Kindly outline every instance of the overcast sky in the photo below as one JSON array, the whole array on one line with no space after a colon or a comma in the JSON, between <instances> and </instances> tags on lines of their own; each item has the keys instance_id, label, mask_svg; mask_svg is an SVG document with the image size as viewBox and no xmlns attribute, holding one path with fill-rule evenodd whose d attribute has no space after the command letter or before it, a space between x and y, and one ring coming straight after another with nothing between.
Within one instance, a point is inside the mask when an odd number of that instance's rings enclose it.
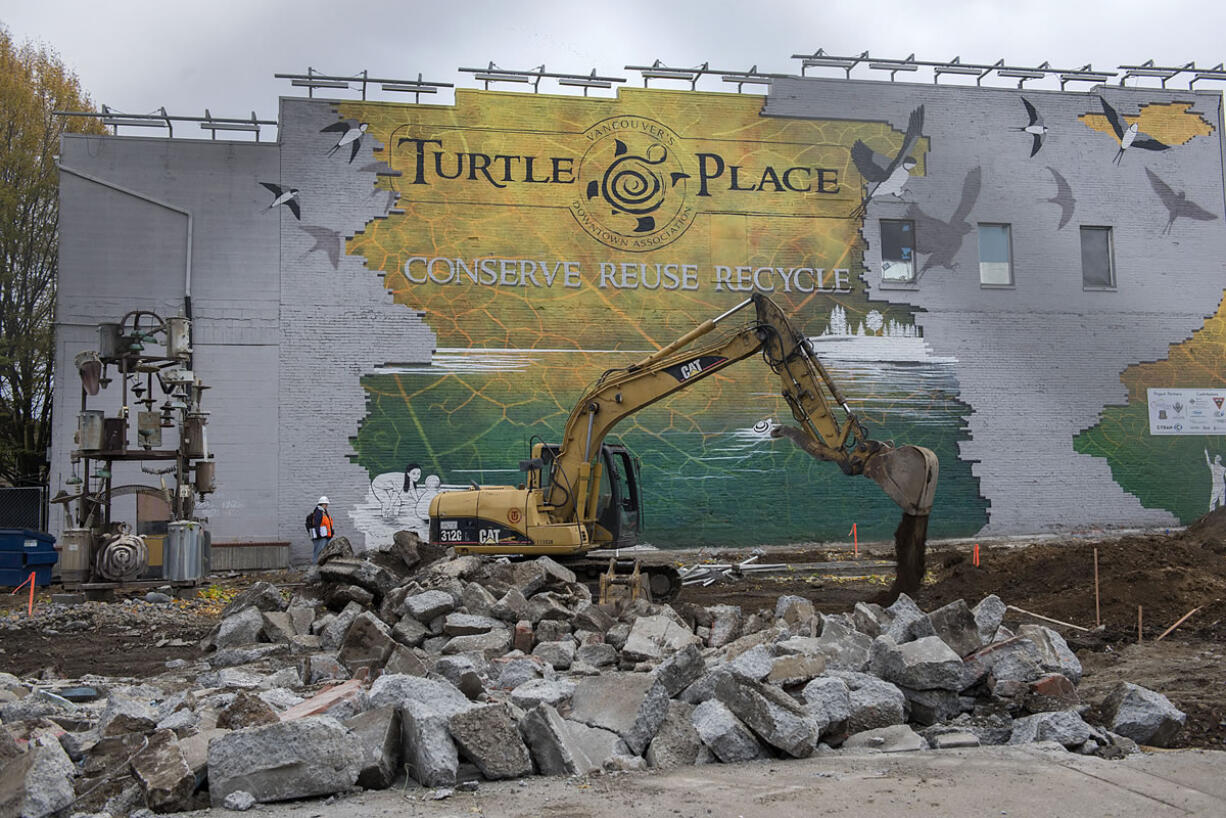
<instances>
[{"instance_id":1,"label":"overcast sky","mask_svg":"<svg viewBox=\"0 0 1226 818\"><path fill-rule=\"evenodd\" d=\"M656 59L678 67L710 62L712 68L799 73L800 64L790 56L822 49L840 56L868 50L874 57L902 58L914 52L918 59L1035 65L1046 60L1059 69L1092 63L1099 70L1153 59L1160 65L1195 63L1210 68L1226 59L1226 3L1188 0L978 0L908 0L736 0L621 0L617 2L514 0L393 0L379 4L303 0L0 0L0 21L18 42L32 40L52 46L76 73L95 103L131 113L146 113L164 105L170 114L201 115L207 106L215 116L277 116L277 96L302 94L273 73L306 73L307 67L342 76L368 69L372 76L424 79L480 87L458 67L482 67L492 60L505 69L530 69L543 63L551 72L584 73L592 70L641 82L623 66L649 64ZM731 89L714 79L699 87ZM1199 88L1224 88L1226 83L1202 83Z\"/></svg>"}]
</instances>

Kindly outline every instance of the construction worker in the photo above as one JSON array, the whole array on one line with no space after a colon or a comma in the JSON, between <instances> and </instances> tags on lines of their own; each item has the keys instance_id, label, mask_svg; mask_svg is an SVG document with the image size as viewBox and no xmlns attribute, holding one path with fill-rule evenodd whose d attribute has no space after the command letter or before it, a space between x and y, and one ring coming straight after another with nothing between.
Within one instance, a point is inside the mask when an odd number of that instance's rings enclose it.
<instances>
[{"instance_id":1,"label":"construction worker","mask_svg":"<svg viewBox=\"0 0 1226 818\"><path fill-rule=\"evenodd\" d=\"M320 497L311 518L311 524L309 528L313 546L313 560L318 561L319 556L324 547L334 535L334 528L333 521L328 511L329 500L326 495Z\"/></svg>"}]
</instances>

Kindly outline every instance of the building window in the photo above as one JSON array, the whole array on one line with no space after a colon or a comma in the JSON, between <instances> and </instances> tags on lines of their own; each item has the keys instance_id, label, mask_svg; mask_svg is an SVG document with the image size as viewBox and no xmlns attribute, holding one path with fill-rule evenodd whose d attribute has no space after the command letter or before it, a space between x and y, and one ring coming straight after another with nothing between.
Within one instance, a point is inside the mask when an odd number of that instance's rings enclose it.
<instances>
[{"instance_id":1,"label":"building window","mask_svg":"<svg viewBox=\"0 0 1226 818\"><path fill-rule=\"evenodd\" d=\"M1113 254L1112 229L1108 227L1080 227L1083 286L1089 288L1115 288Z\"/></svg>"},{"instance_id":2,"label":"building window","mask_svg":"<svg viewBox=\"0 0 1226 818\"><path fill-rule=\"evenodd\" d=\"M882 280L888 282L915 282L914 224L912 221L894 220L881 220L880 224L882 257Z\"/></svg>"},{"instance_id":3,"label":"building window","mask_svg":"<svg viewBox=\"0 0 1226 818\"><path fill-rule=\"evenodd\" d=\"M1009 224L978 224L979 265L981 285L994 286L1009 286L1013 284L1011 253L1011 232Z\"/></svg>"}]
</instances>

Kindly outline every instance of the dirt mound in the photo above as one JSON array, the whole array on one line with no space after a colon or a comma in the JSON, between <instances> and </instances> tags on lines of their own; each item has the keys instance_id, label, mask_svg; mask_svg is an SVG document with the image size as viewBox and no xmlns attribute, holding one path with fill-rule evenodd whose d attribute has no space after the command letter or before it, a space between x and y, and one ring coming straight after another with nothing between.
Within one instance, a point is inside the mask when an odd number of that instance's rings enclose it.
<instances>
[{"instance_id":1,"label":"dirt mound","mask_svg":"<svg viewBox=\"0 0 1226 818\"><path fill-rule=\"evenodd\" d=\"M1007 604L1087 627L1095 626L1094 551L1098 551L1102 620L1110 629L1136 629L1138 605L1143 607L1146 636L1156 636L1194 607L1202 608L1183 628L1200 631L1226 631L1221 624L1226 617L1226 556L1219 552L1222 532L1226 535L1226 514L1215 511L1181 534L1132 536L1109 542L1081 542L984 549L980 568L973 567L968 553L935 554L931 563L936 580L920 594L925 609L963 597L972 605L989 592L999 595Z\"/></svg>"}]
</instances>

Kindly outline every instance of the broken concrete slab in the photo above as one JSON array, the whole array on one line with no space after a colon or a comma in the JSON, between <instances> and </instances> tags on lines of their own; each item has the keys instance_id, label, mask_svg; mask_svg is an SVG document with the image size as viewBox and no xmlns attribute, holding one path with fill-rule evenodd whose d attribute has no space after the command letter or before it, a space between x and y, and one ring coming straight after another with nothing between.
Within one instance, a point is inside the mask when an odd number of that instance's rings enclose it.
<instances>
[{"instance_id":1,"label":"broken concrete slab","mask_svg":"<svg viewBox=\"0 0 1226 818\"><path fill-rule=\"evenodd\" d=\"M157 707L148 702L142 701L113 691L108 698L99 720L99 727L103 736L111 736L129 733L144 733L154 730L159 719Z\"/></svg>"},{"instance_id":2,"label":"broken concrete slab","mask_svg":"<svg viewBox=\"0 0 1226 818\"><path fill-rule=\"evenodd\" d=\"M804 684L823 674L826 668L826 660L824 656L789 655L774 658L772 662L768 673L765 678L766 683L786 688Z\"/></svg>"},{"instance_id":3,"label":"broken concrete slab","mask_svg":"<svg viewBox=\"0 0 1226 818\"><path fill-rule=\"evenodd\" d=\"M529 710L543 703L558 708L569 704L577 687L576 682L568 680L557 680L549 681L542 679L531 679L515 687L511 693L511 701L517 706L525 710Z\"/></svg>"},{"instance_id":4,"label":"broken concrete slab","mask_svg":"<svg viewBox=\"0 0 1226 818\"><path fill-rule=\"evenodd\" d=\"M764 742L796 758L806 758L815 750L819 735L819 729L815 721L796 700L772 686L730 675L721 679L716 688L716 695L740 721L746 725Z\"/></svg>"},{"instance_id":5,"label":"broken concrete slab","mask_svg":"<svg viewBox=\"0 0 1226 818\"><path fill-rule=\"evenodd\" d=\"M617 620L605 606L589 603L584 603L578 608L572 621L574 626L578 630L585 630L602 634L607 633L610 628L617 624Z\"/></svg>"},{"instance_id":6,"label":"broken concrete slab","mask_svg":"<svg viewBox=\"0 0 1226 818\"><path fill-rule=\"evenodd\" d=\"M451 655L461 653L481 653L488 660L500 657L507 653L511 647L511 635L509 630L501 629L482 634L459 636L452 638L443 646L442 651L443 655Z\"/></svg>"},{"instance_id":7,"label":"broken concrete slab","mask_svg":"<svg viewBox=\"0 0 1226 818\"><path fill-rule=\"evenodd\" d=\"M743 616L741 607L733 605L718 605L707 608L711 615L709 646L713 648L722 647L733 642L742 635Z\"/></svg>"},{"instance_id":8,"label":"broken concrete slab","mask_svg":"<svg viewBox=\"0 0 1226 818\"><path fill-rule=\"evenodd\" d=\"M217 719L217 726L224 729L235 730L267 724L275 723L281 720L274 708L257 695L246 690L240 690L232 702L219 713Z\"/></svg>"},{"instance_id":9,"label":"broken concrete slab","mask_svg":"<svg viewBox=\"0 0 1226 818\"><path fill-rule=\"evenodd\" d=\"M393 783L399 771L402 754L402 732L399 709L394 706L388 705L363 712L344 721L345 727L349 729L357 741L363 758L356 784L365 789L385 789Z\"/></svg>"},{"instance_id":10,"label":"broken concrete slab","mask_svg":"<svg viewBox=\"0 0 1226 818\"><path fill-rule=\"evenodd\" d=\"M975 620L980 640L983 645L988 645L997 640L997 633L1000 628L1007 609L1005 604L996 594L990 594L971 609Z\"/></svg>"},{"instance_id":11,"label":"broken concrete slab","mask_svg":"<svg viewBox=\"0 0 1226 818\"><path fill-rule=\"evenodd\" d=\"M216 804L221 804L229 793L241 790L250 792L260 803L323 795L344 791L353 786L363 765L362 752L356 738L337 720L324 716L313 716L306 718L234 732L215 738L208 746L208 771L210 799Z\"/></svg>"},{"instance_id":12,"label":"broken concrete slab","mask_svg":"<svg viewBox=\"0 0 1226 818\"><path fill-rule=\"evenodd\" d=\"M611 645L604 643L583 644L576 650L576 661L594 668L602 668L611 666L617 663L618 657L616 649Z\"/></svg>"},{"instance_id":13,"label":"broken concrete slab","mask_svg":"<svg viewBox=\"0 0 1226 818\"><path fill-rule=\"evenodd\" d=\"M365 611L355 618L345 634L337 658L352 673L356 673L360 668L381 669L397 643L394 639L390 628L371 612Z\"/></svg>"},{"instance_id":14,"label":"broken concrete slab","mask_svg":"<svg viewBox=\"0 0 1226 818\"><path fill-rule=\"evenodd\" d=\"M970 712L976 703L974 697L965 697L954 691L940 689L916 690L905 687L900 687L908 703L909 721L917 725L928 726L951 719L963 712Z\"/></svg>"},{"instance_id":15,"label":"broken concrete slab","mask_svg":"<svg viewBox=\"0 0 1226 818\"><path fill-rule=\"evenodd\" d=\"M829 675L841 680L848 686L851 712L847 725L848 731L852 733L900 724L906 721L906 701L903 693L898 687L873 675L846 671L831 671Z\"/></svg>"},{"instance_id":16,"label":"broken concrete slab","mask_svg":"<svg viewBox=\"0 0 1226 818\"><path fill-rule=\"evenodd\" d=\"M823 620L822 633L813 643L819 653L827 659L827 668L857 672L863 671L868 665L872 641L867 635L857 632L846 624L841 618L828 617ZM798 644L792 638L780 644Z\"/></svg>"},{"instance_id":17,"label":"broken concrete slab","mask_svg":"<svg viewBox=\"0 0 1226 818\"><path fill-rule=\"evenodd\" d=\"M420 676L426 676L429 671L426 665L416 653L403 645L395 645L392 650L383 668L384 673Z\"/></svg>"},{"instance_id":18,"label":"broken concrete slab","mask_svg":"<svg viewBox=\"0 0 1226 818\"><path fill-rule=\"evenodd\" d=\"M521 737L516 721L505 704L491 704L456 713L448 720L448 728L462 755L476 765L484 777L490 780L497 780L521 777L532 774L532 760L528 749Z\"/></svg>"},{"instance_id":19,"label":"broken concrete slab","mask_svg":"<svg viewBox=\"0 0 1226 818\"><path fill-rule=\"evenodd\" d=\"M31 738L26 752L0 767L0 815L28 818L45 818L69 806L75 798L72 780L77 770L57 739L45 734Z\"/></svg>"},{"instance_id":20,"label":"broken concrete slab","mask_svg":"<svg viewBox=\"0 0 1226 818\"><path fill-rule=\"evenodd\" d=\"M400 619L392 629L392 637L400 644L409 647L420 647L429 634L427 627L409 615Z\"/></svg>"},{"instance_id":21,"label":"broken concrete slab","mask_svg":"<svg viewBox=\"0 0 1226 818\"><path fill-rule=\"evenodd\" d=\"M218 649L250 644L258 642L264 625L262 613L259 609L253 606L249 606L240 609L234 613L221 619L213 642Z\"/></svg>"},{"instance_id":22,"label":"broken concrete slab","mask_svg":"<svg viewBox=\"0 0 1226 818\"><path fill-rule=\"evenodd\" d=\"M1016 744L1047 741L1054 741L1071 748L1082 744L1091 736L1091 729L1074 710L1036 714L1015 720L1008 744Z\"/></svg>"},{"instance_id":23,"label":"broken concrete slab","mask_svg":"<svg viewBox=\"0 0 1226 818\"><path fill-rule=\"evenodd\" d=\"M763 757L763 749L753 732L736 717L723 702L717 699L709 699L696 706L691 716L692 724L703 742L722 763L733 763L752 760Z\"/></svg>"},{"instance_id":24,"label":"broken concrete slab","mask_svg":"<svg viewBox=\"0 0 1226 818\"><path fill-rule=\"evenodd\" d=\"M936 635L931 619L916 604L907 594L900 594L897 600L885 610L891 618L890 625L882 631L882 636L888 636L899 645L917 639Z\"/></svg>"},{"instance_id":25,"label":"broken concrete slab","mask_svg":"<svg viewBox=\"0 0 1226 818\"><path fill-rule=\"evenodd\" d=\"M369 706L375 708L386 706L401 706L413 701L433 702L448 714L469 708L472 704L462 692L449 682L409 675L393 674L384 674L374 681L367 695Z\"/></svg>"},{"instance_id":26,"label":"broken concrete slab","mask_svg":"<svg viewBox=\"0 0 1226 818\"><path fill-rule=\"evenodd\" d=\"M805 685L801 693L806 712L813 718L821 733L842 731L852 713L851 692L846 682L834 677L823 676L814 679Z\"/></svg>"},{"instance_id":27,"label":"broken concrete slab","mask_svg":"<svg viewBox=\"0 0 1226 818\"><path fill-rule=\"evenodd\" d=\"M1179 710L1162 694L1131 683L1120 682L1110 691L1103 704L1104 715L1111 731L1139 743L1159 747L1167 747L1181 731L1186 721L1186 714Z\"/></svg>"},{"instance_id":28,"label":"broken concrete slab","mask_svg":"<svg viewBox=\"0 0 1226 818\"><path fill-rule=\"evenodd\" d=\"M528 605L527 600L522 592L517 588L511 588L498 600L490 610L490 615L504 622L514 623L524 619L527 613Z\"/></svg>"},{"instance_id":29,"label":"broken concrete slab","mask_svg":"<svg viewBox=\"0 0 1226 818\"><path fill-rule=\"evenodd\" d=\"M1058 673L1067 676L1075 685L1080 681L1082 673L1082 665L1061 635L1052 629L1041 625L1025 624L1018 629L1018 636L1032 641L1038 650L1040 666L1046 671Z\"/></svg>"},{"instance_id":30,"label":"broken concrete slab","mask_svg":"<svg viewBox=\"0 0 1226 818\"><path fill-rule=\"evenodd\" d=\"M874 638L884 632L890 625L892 618L881 606L874 603L857 602L851 614L852 624L855 630L868 636Z\"/></svg>"},{"instance_id":31,"label":"broken concrete slab","mask_svg":"<svg viewBox=\"0 0 1226 818\"><path fill-rule=\"evenodd\" d=\"M902 752L909 752L928 749L928 742L906 725L895 725L855 733L848 737L841 746L846 750L872 750L885 753Z\"/></svg>"},{"instance_id":32,"label":"broken concrete slab","mask_svg":"<svg viewBox=\"0 0 1226 818\"><path fill-rule=\"evenodd\" d=\"M654 673L656 677L664 687L670 697L674 697L704 674L706 669L705 661L698 643L691 643L674 654L657 667ZM612 650L611 646L603 645L587 646ZM579 655L584 653L582 647Z\"/></svg>"},{"instance_id":33,"label":"broken concrete slab","mask_svg":"<svg viewBox=\"0 0 1226 818\"><path fill-rule=\"evenodd\" d=\"M571 719L592 726L610 730L618 734L636 754L641 754L654 735L667 712L669 697L666 689L652 675L636 673L611 673L603 676L586 678L579 682L572 697Z\"/></svg>"},{"instance_id":34,"label":"broken concrete slab","mask_svg":"<svg viewBox=\"0 0 1226 818\"><path fill-rule=\"evenodd\" d=\"M453 612L446 614L442 631L447 635L452 636L482 634L497 629L504 629L506 624L497 618L464 613Z\"/></svg>"},{"instance_id":35,"label":"broken concrete slab","mask_svg":"<svg viewBox=\"0 0 1226 818\"><path fill-rule=\"evenodd\" d=\"M554 592L541 592L529 597L524 617L534 625L543 620L552 619L563 621L568 621L572 614L566 598Z\"/></svg>"},{"instance_id":36,"label":"broken concrete slab","mask_svg":"<svg viewBox=\"0 0 1226 818\"><path fill-rule=\"evenodd\" d=\"M403 613L423 624L427 624L436 618L452 612L456 606L454 598L448 593L438 590L431 590L406 597L402 609Z\"/></svg>"},{"instance_id":37,"label":"broken concrete slab","mask_svg":"<svg viewBox=\"0 0 1226 818\"><path fill-rule=\"evenodd\" d=\"M326 650L335 650L339 648L350 626L356 618L365 612L362 606L354 602L349 602L344 609L329 621L320 634L320 645Z\"/></svg>"},{"instance_id":38,"label":"broken concrete slab","mask_svg":"<svg viewBox=\"0 0 1226 818\"><path fill-rule=\"evenodd\" d=\"M1027 684L1041 678L1044 674L1039 664L1040 655L1037 646L1029 639L1021 637L1012 637L1005 640L994 642L965 658L964 667L964 681L967 686L987 677L992 681L1009 681Z\"/></svg>"},{"instance_id":39,"label":"broken concrete slab","mask_svg":"<svg viewBox=\"0 0 1226 818\"><path fill-rule=\"evenodd\" d=\"M187 763L173 731L162 729L155 731L147 737L147 745L135 754L130 761L132 771L144 792L147 806L156 812L177 812L192 809L191 797L196 787L196 777Z\"/></svg>"},{"instance_id":40,"label":"broken concrete slab","mask_svg":"<svg viewBox=\"0 0 1226 818\"><path fill-rule=\"evenodd\" d=\"M725 665L732 673L746 679L755 680L760 680L766 677L770 672L776 657L774 645L759 644L741 653Z\"/></svg>"},{"instance_id":41,"label":"broken concrete slab","mask_svg":"<svg viewBox=\"0 0 1226 818\"><path fill-rule=\"evenodd\" d=\"M583 775L603 769L604 762L615 754L617 747L623 743L614 732L563 719L554 708L547 704L541 704L526 713L519 723L519 728L541 775Z\"/></svg>"},{"instance_id":42,"label":"broken concrete slab","mask_svg":"<svg viewBox=\"0 0 1226 818\"><path fill-rule=\"evenodd\" d=\"M370 561L352 558L336 558L319 567L319 576L321 581L355 585L369 591L377 604L384 594L396 587L397 579L392 573Z\"/></svg>"},{"instance_id":43,"label":"broken concrete slab","mask_svg":"<svg viewBox=\"0 0 1226 818\"><path fill-rule=\"evenodd\" d=\"M645 616L635 621L624 645L621 649L623 656L632 661L645 661L658 662L691 644L699 645L700 641L692 632L672 619L665 616Z\"/></svg>"},{"instance_id":44,"label":"broken concrete slab","mask_svg":"<svg viewBox=\"0 0 1226 818\"><path fill-rule=\"evenodd\" d=\"M287 642L298 633L294 626L289 613L281 611L262 612L263 625L262 629L265 636L272 642Z\"/></svg>"},{"instance_id":45,"label":"broken concrete slab","mask_svg":"<svg viewBox=\"0 0 1226 818\"><path fill-rule=\"evenodd\" d=\"M928 614L936 634L960 657L964 657L980 649L985 644L981 638L975 618L964 600L959 599L933 611Z\"/></svg>"},{"instance_id":46,"label":"broken concrete slab","mask_svg":"<svg viewBox=\"0 0 1226 818\"><path fill-rule=\"evenodd\" d=\"M645 759L649 766L657 768L669 768L697 764L705 754L706 748L693 724L692 718L695 706L675 699L669 705L668 713L644 754Z\"/></svg>"},{"instance_id":47,"label":"broken concrete slab","mask_svg":"<svg viewBox=\"0 0 1226 818\"><path fill-rule=\"evenodd\" d=\"M880 678L903 687L921 690L936 689L959 691L965 687L962 658L937 636L924 636L899 645L888 633L874 640L870 653L869 671Z\"/></svg>"},{"instance_id":48,"label":"broken concrete slab","mask_svg":"<svg viewBox=\"0 0 1226 818\"><path fill-rule=\"evenodd\" d=\"M261 612L286 610L286 602L278 588L270 583L263 581L257 581L248 588L237 594L220 612L220 618L224 619L248 608L255 608Z\"/></svg>"},{"instance_id":49,"label":"broken concrete slab","mask_svg":"<svg viewBox=\"0 0 1226 818\"><path fill-rule=\"evenodd\" d=\"M543 641L538 643L532 651L532 655L541 659L550 665L556 670L565 670L571 667L574 661L576 653L576 646L573 638L560 641Z\"/></svg>"}]
</instances>

